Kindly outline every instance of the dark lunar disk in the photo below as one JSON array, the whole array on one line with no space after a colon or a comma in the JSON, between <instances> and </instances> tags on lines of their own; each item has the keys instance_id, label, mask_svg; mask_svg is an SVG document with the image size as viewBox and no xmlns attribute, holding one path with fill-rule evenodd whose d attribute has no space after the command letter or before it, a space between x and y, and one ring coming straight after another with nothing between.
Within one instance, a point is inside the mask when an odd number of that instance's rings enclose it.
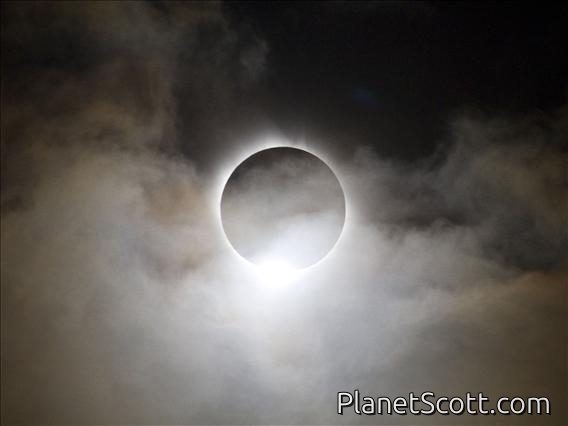
<instances>
[{"instance_id":1,"label":"dark lunar disk","mask_svg":"<svg viewBox=\"0 0 568 426\"><path fill-rule=\"evenodd\" d=\"M221 208L222 224L230 243L241 256L258 265L278 263L297 268L308 267L321 259L333 248L341 233L345 220L345 197L339 182L332 170L316 156L301 149L286 147L278 147L257 152L242 162L233 172L227 182L222 195Z\"/></svg>"}]
</instances>

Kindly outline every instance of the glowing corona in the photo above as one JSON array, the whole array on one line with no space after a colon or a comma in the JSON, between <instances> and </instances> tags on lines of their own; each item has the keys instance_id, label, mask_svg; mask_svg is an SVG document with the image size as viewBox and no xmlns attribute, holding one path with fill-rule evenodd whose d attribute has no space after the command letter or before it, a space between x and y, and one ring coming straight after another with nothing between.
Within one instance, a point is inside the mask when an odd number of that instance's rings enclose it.
<instances>
[{"instance_id":1,"label":"glowing corona","mask_svg":"<svg viewBox=\"0 0 568 426\"><path fill-rule=\"evenodd\" d=\"M336 175L321 158L304 149L280 145L257 151L240 162L227 179L221 196L219 213L221 225L230 245L239 255L266 273L275 283L281 277L285 278L294 275L293 271L309 267L321 261L333 248L341 235L346 219L346 202L343 190Z\"/></svg>"}]
</instances>

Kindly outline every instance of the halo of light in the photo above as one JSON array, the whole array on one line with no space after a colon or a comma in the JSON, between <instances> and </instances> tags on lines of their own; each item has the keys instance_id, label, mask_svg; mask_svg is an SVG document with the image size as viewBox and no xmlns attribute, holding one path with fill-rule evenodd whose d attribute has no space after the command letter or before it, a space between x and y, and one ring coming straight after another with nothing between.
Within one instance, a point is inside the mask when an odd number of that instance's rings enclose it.
<instances>
[{"instance_id":1,"label":"halo of light","mask_svg":"<svg viewBox=\"0 0 568 426\"><path fill-rule=\"evenodd\" d=\"M288 145L279 145L257 151L247 157L237 165L226 180L219 202L219 218L226 238L233 250L241 257L257 266L272 281L278 281L280 277L290 276L292 270L310 267L320 262L331 252L341 237L347 217L347 202L343 188L336 174L323 159L308 150ZM267 221L258 221L260 212L269 209ZM251 200L260 200L259 208L252 207ZM225 208L225 222L222 211L225 199L229 198ZM267 194L271 203L261 196ZM284 150L273 150L269 148L288 148ZM278 239L274 236L278 228ZM273 192L278 186L280 192ZM254 255L250 253L253 246ZM227 215L230 219L227 226Z\"/></svg>"}]
</instances>

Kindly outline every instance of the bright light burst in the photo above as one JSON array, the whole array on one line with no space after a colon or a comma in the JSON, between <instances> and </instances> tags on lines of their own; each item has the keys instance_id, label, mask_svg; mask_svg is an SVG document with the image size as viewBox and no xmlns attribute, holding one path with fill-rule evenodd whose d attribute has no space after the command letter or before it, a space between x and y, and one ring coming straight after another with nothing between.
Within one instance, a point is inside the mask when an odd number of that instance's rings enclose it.
<instances>
[{"instance_id":1,"label":"bright light burst","mask_svg":"<svg viewBox=\"0 0 568 426\"><path fill-rule=\"evenodd\" d=\"M277 259L268 259L259 263L258 268L260 274L263 280L268 284L274 286L281 286L290 283L297 275L299 271L288 263Z\"/></svg>"}]
</instances>

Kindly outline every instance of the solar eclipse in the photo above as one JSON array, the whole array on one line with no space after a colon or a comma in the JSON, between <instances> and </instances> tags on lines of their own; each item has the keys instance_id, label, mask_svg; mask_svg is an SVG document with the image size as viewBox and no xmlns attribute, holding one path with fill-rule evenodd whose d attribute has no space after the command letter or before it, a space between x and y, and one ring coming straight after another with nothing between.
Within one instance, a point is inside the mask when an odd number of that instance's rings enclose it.
<instances>
[{"instance_id":1,"label":"solar eclipse","mask_svg":"<svg viewBox=\"0 0 568 426\"><path fill-rule=\"evenodd\" d=\"M246 159L236 167L226 183L221 200L221 219L226 236L237 253L255 265L284 270L305 268L317 263L332 249L341 234L345 220L345 197L338 179L328 165L315 155L301 149L289 147L277 147L259 151Z\"/></svg>"},{"instance_id":2,"label":"solar eclipse","mask_svg":"<svg viewBox=\"0 0 568 426\"><path fill-rule=\"evenodd\" d=\"M0 50L0 425L139 424L238 425L455 424L568 424L568 257L566 185L568 111L567 8L562 2L483 4L476 2L293 2L207 1L0 2ZM506 409L541 405L541 414L500 414L496 402L504 396ZM429 404L409 397L424 397L448 413L430 413ZM540 397L550 400L550 414L545 414Z\"/></svg>"}]
</instances>

